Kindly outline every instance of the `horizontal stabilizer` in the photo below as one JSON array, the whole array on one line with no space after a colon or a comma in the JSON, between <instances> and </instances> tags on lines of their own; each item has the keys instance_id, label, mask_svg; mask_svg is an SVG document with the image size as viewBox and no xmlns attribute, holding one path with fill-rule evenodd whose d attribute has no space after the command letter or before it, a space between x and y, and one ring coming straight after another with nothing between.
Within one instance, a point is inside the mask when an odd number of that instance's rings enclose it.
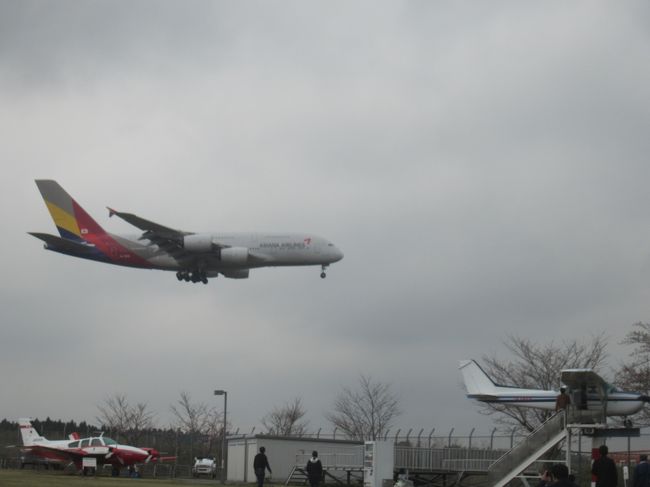
<instances>
[{"instance_id":1,"label":"horizontal stabilizer","mask_svg":"<svg viewBox=\"0 0 650 487\"><path fill-rule=\"evenodd\" d=\"M97 252L96 248L91 245L78 243L74 241L49 234L34 232L27 232L31 235L45 242L46 244L46 248L50 250L84 256L95 256Z\"/></svg>"}]
</instances>

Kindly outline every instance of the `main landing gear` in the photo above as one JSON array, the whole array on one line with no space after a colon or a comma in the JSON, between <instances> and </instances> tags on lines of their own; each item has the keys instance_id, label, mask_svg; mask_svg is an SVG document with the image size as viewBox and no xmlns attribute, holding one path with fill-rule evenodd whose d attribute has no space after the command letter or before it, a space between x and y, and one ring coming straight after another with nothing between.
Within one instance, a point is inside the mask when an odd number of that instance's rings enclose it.
<instances>
[{"instance_id":1,"label":"main landing gear","mask_svg":"<svg viewBox=\"0 0 650 487\"><path fill-rule=\"evenodd\" d=\"M196 283L201 282L204 284L208 284L208 279L206 273L203 271L195 270L197 271L180 271L176 273L176 276L179 281L182 281Z\"/></svg>"},{"instance_id":2,"label":"main landing gear","mask_svg":"<svg viewBox=\"0 0 650 487\"><path fill-rule=\"evenodd\" d=\"M322 270L320 276L322 279L326 278L326 270L328 266L326 265L322 265Z\"/></svg>"}]
</instances>

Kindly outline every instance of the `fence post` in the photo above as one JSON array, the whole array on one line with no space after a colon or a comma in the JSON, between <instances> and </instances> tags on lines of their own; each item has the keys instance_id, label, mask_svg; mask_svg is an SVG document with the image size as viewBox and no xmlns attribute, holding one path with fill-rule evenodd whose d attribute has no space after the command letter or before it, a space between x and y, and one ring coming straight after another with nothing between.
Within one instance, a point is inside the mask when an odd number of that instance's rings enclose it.
<instances>
[{"instance_id":1,"label":"fence post","mask_svg":"<svg viewBox=\"0 0 650 487\"><path fill-rule=\"evenodd\" d=\"M452 434L455 428L451 427L453 428L451 429L448 437L448 447L451 448L451 440Z\"/></svg>"},{"instance_id":2,"label":"fence post","mask_svg":"<svg viewBox=\"0 0 650 487\"><path fill-rule=\"evenodd\" d=\"M317 431L316 438L318 439L320 435L321 429L323 428L319 428L318 433Z\"/></svg>"},{"instance_id":3,"label":"fence post","mask_svg":"<svg viewBox=\"0 0 650 487\"><path fill-rule=\"evenodd\" d=\"M512 449L514 444L514 436L516 429L516 427L513 427L512 432L510 438L510 449Z\"/></svg>"},{"instance_id":4,"label":"fence post","mask_svg":"<svg viewBox=\"0 0 650 487\"><path fill-rule=\"evenodd\" d=\"M423 434L424 428L422 428L419 433L418 436L417 447L419 448L421 445L421 441L420 443L422 432Z\"/></svg>"},{"instance_id":5,"label":"fence post","mask_svg":"<svg viewBox=\"0 0 650 487\"><path fill-rule=\"evenodd\" d=\"M395 437L394 443L397 443L398 441L399 434L401 430L402 429L398 429L396 434Z\"/></svg>"},{"instance_id":6,"label":"fence post","mask_svg":"<svg viewBox=\"0 0 650 487\"><path fill-rule=\"evenodd\" d=\"M390 431L390 427L386 432L384 436L384 441L386 441L389 433Z\"/></svg>"},{"instance_id":7,"label":"fence post","mask_svg":"<svg viewBox=\"0 0 650 487\"><path fill-rule=\"evenodd\" d=\"M406 443L408 444L409 442L409 438L412 431L412 428L410 428L406 436Z\"/></svg>"},{"instance_id":8,"label":"fence post","mask_svg":"<svg viewBox=\"0 0 650 487\"><path fill-rule=\"evenodd\" d=\"M472 429L469 436L468 450L471 450L472 446L472 440L473 434L475 430L475 428L472 428Z\"/></svg>"},{"instance_id":9,"label":"fence post","mask_svg":"<svg viewBox=\"0 0 650 487\"><path fill-rule=\"evenodd\" d=\"M337 439L336 438L336 432L338 428L339 427L335 427L333 433L333 440Z\"/></svg>"},{"instance_id":10,"label":"fence post","mask_svg":"<svg viewBox=\"0 0 650 487\"><path fill-rule=\"evenodd\" d=\"M494 435L497 429L498 428L494 427L491 433L490 446L491 451L493 449L493 445Z\"/></svg>"},{"instance_id":11,"label":"fence post","mask_svg":"<svg viewBox=\"0 0 650 487\"><path fill-rule=\"evenodd\" d=\"M431 448L431 439L435 430L433 427L428 437L428 448Z\"/></svg>"}]
</instances>

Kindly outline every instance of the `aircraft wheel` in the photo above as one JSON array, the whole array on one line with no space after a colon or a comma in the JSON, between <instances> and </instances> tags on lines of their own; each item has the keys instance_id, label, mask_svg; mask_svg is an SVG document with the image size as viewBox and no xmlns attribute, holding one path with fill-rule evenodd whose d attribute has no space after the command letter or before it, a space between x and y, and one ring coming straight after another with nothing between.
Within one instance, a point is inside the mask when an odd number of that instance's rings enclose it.
<instances>
[{"instance_id":1,"label":"aircraft wheel","mask_svg":"<svg viewBox=\"0 0 650 487\"><path fill-rule=\"evenodd\" d=\"M208 284L208 280L207 277L203 276L201 280L202 283L204 284Z\"/></svg>"},{"instance_id":2,"label":"aircraft wheel","mask_svg":"<svg viewBox=\"0 0 650 487\"><path fill-rule=\"evenodd\" d=\"M181 272L177 272L176 275L178 281L179 281L183 280L183 277Z\"/></svg>"},{"instance_id":3,"label":"aircraft wheel","mask_svg":"<svg viewBox=\"0 0 650 487\"><path fill-rule=\"evenodd\" d=\"M325 272L321 272L320 276L322 279L326 278L326 274Z\"/></svg>"}]
</instances>

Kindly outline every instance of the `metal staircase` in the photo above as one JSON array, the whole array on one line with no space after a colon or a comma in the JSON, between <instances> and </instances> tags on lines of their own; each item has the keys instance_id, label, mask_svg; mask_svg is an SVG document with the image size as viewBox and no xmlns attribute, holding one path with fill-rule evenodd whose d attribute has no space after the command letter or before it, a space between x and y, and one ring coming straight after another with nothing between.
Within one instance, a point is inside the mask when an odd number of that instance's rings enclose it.
<instances>
[{"instance_id":1,"label":"metal staircase","mask_svg":"<svg viewBox=\"0 0 650 487\"><path fill-rule=\"evenodd\" d=\"M549 450L567 437L566 420L565 411L560 411L554 415L541 425L520 443L490 466L488 470L487 485L494 487L502 487L520 474Z\"/></svg>"}]
</instances>

